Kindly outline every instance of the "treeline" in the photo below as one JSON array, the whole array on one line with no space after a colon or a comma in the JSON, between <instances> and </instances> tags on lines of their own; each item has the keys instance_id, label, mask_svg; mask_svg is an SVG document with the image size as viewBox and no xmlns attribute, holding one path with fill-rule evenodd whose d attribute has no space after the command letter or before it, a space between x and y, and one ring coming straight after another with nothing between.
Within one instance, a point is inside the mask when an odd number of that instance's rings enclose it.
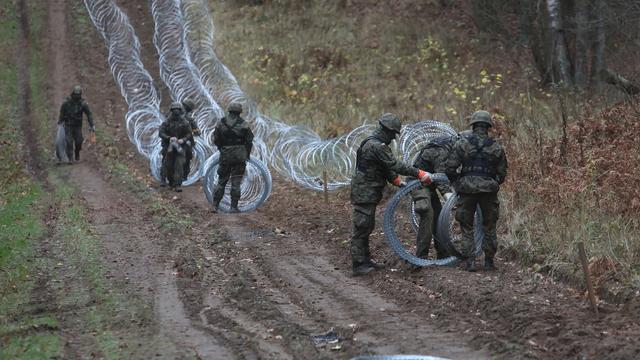
<instances>
[{"instance_id":1,"label":"treeline","mask_svg":"<svg viewBox=\"0 0 640 360\"><path fill-rule=\"evenodd\" d=\"M583 89L597 87L604 83L612 84L628 94L640 94L640 87L626 78L634 73L637 61L634 57L626 59L627 66L619 69L619 73L608 66L614 56L628 56L634 52L628 51L630 46L640 51L640 0L471 0L473 18L479 30L494 34L509 47L520 46L527 50L544 84L559 83ZM616 64L624 63L625 59L615 59ZM456 2L448 2L452 5Z\"/></svg>"}]
</instances>

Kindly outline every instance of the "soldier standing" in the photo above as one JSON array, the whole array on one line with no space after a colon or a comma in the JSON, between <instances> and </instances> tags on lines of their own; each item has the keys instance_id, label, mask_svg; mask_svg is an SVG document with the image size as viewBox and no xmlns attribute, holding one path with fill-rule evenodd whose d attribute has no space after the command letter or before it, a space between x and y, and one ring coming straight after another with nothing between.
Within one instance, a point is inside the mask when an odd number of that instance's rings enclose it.
<instances>
[{"instance_id":1,"label":"soldier standing","mask_svg":"<svg viewBox=\"0 0 640 360\"><path fill-rule=\"evenodd\" d=\"M184 117L190 124L193 136L189 140L189 145L185 146L185 161L183 175L186 181L191 169L190 164L193 157L193 148L195 145L195 141L194 137L200 135L200 130L197 125L193 116L193 111L195 110L196 106L195 102L189 99L187 99L182 102L182 106L184 111Z\"/></svg>"},{"instance_id":2,"label":"soldier standing","mask_svg":"<svg viewBox=\"0 0 640 360\"><path fill-rule=\"evenodd\" d=\"M499 207L498 192L507 175L507 161L503 147L487 134L493 125L491 115L486 111L480 110L472 114L470 124L472 128L472 133L461 137L455 144L446 163L446 174L453 183L459 197L455 216L461 227L463 235L462 256L465 261L465 270L470 271L476 271L473 235L473 226L476 208L478 205L482 212L484 235L483 250L485 254L485 260L484 269L489 270L495 270L494 258L497 248L496 224L499 217ZM457 171L461 165L461 172Z\"/></svg>"},{"instance_id":3,"label":"soldier standing","mask_svg":"<svg viewBox=\"0 0 640 360\"><path fill-rule=\"evenodd\" d=\"M375 215L376 207L382 197L382 192L388 181L397 186L404 186L403 182L398 174L416 177L423 183L431 183L430 174L424 171L405 164L395 158L388 146L401 131L401 121L396 115L387 113L381 116L379 120L379 126L370 137L366 138L361 144L357 152L356 171L351 183L351 202L353 206L353 233L350 245L352 261L353 276L365 275L375 269L383 268L382 264L375 263L371 258L369 246L369 237L375 226Z\"/></svg>"},{"instance_id":4,"label":"soldier standing","mask_svg":"<svg viewBox=\"0 0 640 360\"><path fill-rule=\"evenodd\" d=\"M181 186L183 179L185 147L189 146L189 139L193 137L190 125L183 115L182 105L178 102L173 102L170 107L171 114L161 125L159 129L159 136L161 139L164 154L161 173L163 182L167 177L170 185L176 192L181 192ZM172 151L172 156L169 156Z\"/></svg>"},{"instance_id":5,"label":"soldier standing","mask_svg":"<svg viewBox=\"0 0 640 360\"><path fill-rule=\"evenodd\" d=\"M436 189L447 199L451 196L451 190L449 185L441 183L436 186L435 184L423 185L412 191L411 195L414 202L414 209L419 218L419 226L416 244L416 256L422 258L427 258L433 235L436 227L436 223L442 208ZM446 135L435 138L431 140L422 148L420 153L413 166L431 173L445 173L445 163L456 140L455 136ZM444 246L440 243L434 240L434 246L436 250L436 255L439 260L449 256L448 252Z\"/></svg>"},{"instance_id":6,"label":"soldier standing","mask_svg":"<svg viewBox=\"0 0 640 360\"><path fill-rule=\"evenodd\" d=\"M227 182L231 179L231 213L239 213L238 204L241 194L240 188L246 167L246 163L249 159L253 144L253 134L249 126L240 115L242 112L242 104L233 102L228 106L228 115L220 120L214 131L214 144L217 146L220 153L220 161L218 169L218 183L214 191L212 212L217 213L220 202L223 198Z\"/></svg>"},{"instance_id":7,"label":"soldier standing","mask_svg":"<svg viewBox=\"0 0 640 360\"><path fill-rule=\"evenodd\" d=\"M83 119L83 114L86 114L91 133L95 131L92 113L87 103L82 97L82 88L79 86L75 86L70 96L66 98L60 109L58 124L64 124L66 143L66 151L70 164L75 153L75 160L79 162L83 139L82 129Z\"/></svg>"}]
</instances>

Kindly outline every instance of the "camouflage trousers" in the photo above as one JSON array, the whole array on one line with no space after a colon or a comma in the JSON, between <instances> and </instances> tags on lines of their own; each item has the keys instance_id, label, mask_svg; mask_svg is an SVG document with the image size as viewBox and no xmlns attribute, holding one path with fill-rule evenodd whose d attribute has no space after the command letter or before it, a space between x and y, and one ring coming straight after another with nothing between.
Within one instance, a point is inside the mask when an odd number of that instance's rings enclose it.
<instances>
[{"instance_id":1,"label":"camouflage trousers","mask_svg":"<svg viewBox=\"0 0 640 360\"><path fill-rule=\"evenodd\" d=\"M185 151L185 161L183 167L183 179L186 180L189 175L191 171L191 161L193 157L193 146L186 145L183 147Z\"/></svg>"},{"instance_id":2,"label":"camouflage trousers","mask_svg":"<svg viewBox=\"0 0 640 360\"><path fill-rule=\"evenodd\" d=\"M350 251L354 268L355 267L369 261L370 259L369 237L375 226L375 214L377 204L373 203L374 204L353 204L353 233L350 245Z\"/></svg>"},{"instance_id":3,"label":"camouflage trousers","mask_svg":"<svg viewBox=\"0 0 640 360\"><path fill-rule=\"evenodd\" d=\"M416 243L416 256L422 258L427 258L428 256L432 238L434 239L434 246L436 250L437 258L441 259L448 256L447 250L434 238L434 234L436 227L437 220L442 208L441 204L435 189L422 187L417 189L411 194L414 202L414 209L419 218L419 225Z\"/></svg>"},{"instance_id":4,"label":"camouflage trousers","mask_svg":"<svg viewBox=\"0 0 640 360\"><path fill-rule=\"evenodd\" d=\"M486 258L493 258L497 250L497 241L496 226L499 215L499 202L497 193L477 193L475 194L459 194L455 216L461 227L463 235L461 254L464 258L474 258L474 221L476 208L479 206L482 212L483 226L484 233L483 250Z\"/></svg>"},{"instance_id":5,"label":"camouflage trousers","mask_svg":"<svg viewBox=\"0 0 640 360\"><path fill-rule=\"evenodd\" d=\"M182 186L185 157L184 153L180 154L176 151L168 151L165 155L163 159L161 171L161 175L163 179L167 179L168 183L171 187Z\"/></svg>"},{"instance_id":6,"label":"camouflage trousers","mask_svg":"<svg viewBox=\"0 0 640 360\"><path fill-rule=\"evenodd\" d=\"M70 162L74 157L74 152L76 160L79 159L79 154L82 147L83 141L82 126L72 126L64 125L65 132L66 144L66 153Z\"/></svg>"},{"instance_id":7,"label":"camouflage trousers","mask_svg":"<svg viewBox=\"0 0 640 360\"><path fill-rule=\"evenodd\" d=\"M237 205L241 195L241 188L240 188L246 169L246 163L240 163L238 164L220 164L217 172L218 174L218 182L215 189L213 199L214 204L219 204L224 195L226 186L229 180L231 180L231 189L230 193L231 197L231 206Z\"/></svg>"}]
</instances>

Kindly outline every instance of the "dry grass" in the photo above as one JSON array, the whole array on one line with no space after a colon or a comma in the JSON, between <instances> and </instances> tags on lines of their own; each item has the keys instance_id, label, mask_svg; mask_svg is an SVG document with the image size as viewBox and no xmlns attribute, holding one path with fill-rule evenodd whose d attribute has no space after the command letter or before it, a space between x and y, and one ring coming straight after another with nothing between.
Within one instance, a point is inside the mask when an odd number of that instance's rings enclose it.
<instances>
[{"instance_id":1,"label":"dry grass","mask_svg":"<svg viewBox=\"0 0 640 360\"><path fill-rule=\"evenodd\" d=\"M619 158L615 153L638 154L638 145L633 140L632 121L614 127L616 115L627 114L631 120L634 113L630 105L599 112L619 96L615 92L607 93L607 98L584 100L584 96L566 94L539 88L534 70L526 66L526 55L508 52L490 39L476 33L461 8L443 14L435 3L379 1L271 1L266 5L242 5L234 2L211 0L220 56L238 78L243 88L258 102L262 112L289 122L309 125L325 136L335 136L385 112L395 112L410 122L425 119L445 121L462 130L467 115L479 108L491 109L497 119L496 134L507 149L510 165L510 175L502 193L503 212L501 224L505 247L515 252L526 264L564 276L575 277L577 268L575 241L585 241L593 261L613 262L617 280L629 284L637 282L640 264L639 225L635 218L640 209L639 170L632 169L639 160L633 157ZM567 121L568 142L564 156L560 156L562 129L560 98L563 102Z\"/></svg>"}]
</instances>

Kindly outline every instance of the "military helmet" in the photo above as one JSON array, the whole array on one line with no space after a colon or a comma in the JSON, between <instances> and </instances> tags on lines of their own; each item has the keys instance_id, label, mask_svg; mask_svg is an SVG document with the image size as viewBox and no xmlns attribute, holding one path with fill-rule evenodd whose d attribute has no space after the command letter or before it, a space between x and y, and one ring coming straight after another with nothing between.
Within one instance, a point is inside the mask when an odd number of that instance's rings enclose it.
<instances>
[{"instance_id":1,"label":"military helmet","mask_svg":"<svg viewBox=\"0 0 640 360\"><path fill-rule=\"evenodd\" d=\"M179 102L172 102L170 108L170 110L180 109L181 110L183 109L182 104Z\"/></svg>"},{"instance_id":2,"label":"military helmet","mask_svg":"<svg viewBox=\"0 0 640 360\"><path fill-rule=\"evenodd\" d=\"M491 127L493 126L493 123L491 115L488 111L481 110L474 112L471 117L471 119L469 125L472 126L477 123L484 123Z\"/></svg>"},{"instance_id":3,"label":"military helmet","mask_svg":"<svg viewBox=\"0 0 640 360\"><path fill-rule=\"evenodd\" d=\"M232 102L228 107L228 112L233 113L237 113L239 114L243 112L242 104L237 102Z\"/></svg>"},{"instance_id":4,"label":"military helmet","mask_svg":"<svg viewBox=\"0 0 640 360\"><path fill-rule=\"evenodd\" d=\"M385 113L380 117L378 121L380 125L381 126L385 129L399 134L401 131L401 122L399 118L395 115L390 113Z\"/></svg>"},{"instance_id":5,"label":"military helmet","mask_svg":"<svg viewBox=\"0 0 640 360\"><path fill-rule=\"evenodd\" d=\"M73 87L72 94L73 95L81 96L82 94L82 90L81 86L77 85Z\"/></svg>"},{"instance_id":6,"label":"military helmet","mask_svg":"<svg viewBox=\"0 0 640 360\"><path fill-rule=\"evenodd\" d=\"M186 112L190 112L194 110L196 107L196 105L194 101L190 99L186 99L182 101L182 105L184 109Z\"/></svg>"}]
</instances>

